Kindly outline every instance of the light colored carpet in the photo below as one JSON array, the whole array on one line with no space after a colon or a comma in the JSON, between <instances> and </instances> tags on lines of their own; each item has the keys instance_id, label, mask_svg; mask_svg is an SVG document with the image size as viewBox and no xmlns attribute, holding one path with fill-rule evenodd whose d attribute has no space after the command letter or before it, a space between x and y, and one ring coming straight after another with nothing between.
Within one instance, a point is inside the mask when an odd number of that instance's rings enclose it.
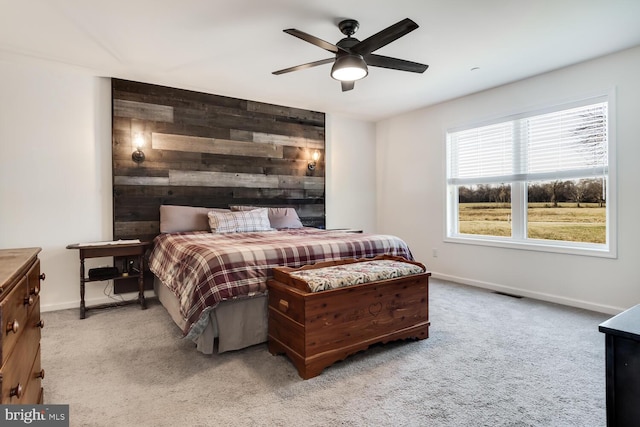
<instances>
[{"instance_id":1,"label":"light colored carpet","mask_svg":"<svg viewBox=\"0 0 640 427\"><path fill-rule=\"evenodd\" d=\"M304 381L298 377L297 372L285 356L271 356L265 344L234 352L207 356L198 353L193 344L180 338L181 334L159 302L151 301L145 312L136 306L90 311L87 318L79 321L77 309L44 313L45 327L42 340L42 366L46 369L45 402L70 404L71 426L301 426L605 426L605 405L604 335L598 332L598 324L611 316L525 299L517 299L466 286L431 280L430 313L430 339L419 341L405 341L376 346L329 367L318 377Z\"/></svg>"}]
</instances>

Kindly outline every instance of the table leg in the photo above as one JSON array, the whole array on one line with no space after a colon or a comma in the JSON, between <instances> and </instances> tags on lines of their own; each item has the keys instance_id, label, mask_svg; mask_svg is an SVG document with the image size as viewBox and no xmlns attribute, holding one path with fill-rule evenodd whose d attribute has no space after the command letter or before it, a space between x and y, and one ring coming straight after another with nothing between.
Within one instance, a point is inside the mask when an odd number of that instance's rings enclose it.
<instances>
[{"instance_id":1,"label":"table leg","mask_svg":"<svg viewBox=\"0 0 640 427\"><path fill-rule=\"evenodd\" d=\"M85 300L85 269L84 258L81 257L80 262L80 319L84 319L86 315Z\"/></svg>"},{"instance_id":2,"label":"table leg","mask_svg":"<svg viewBox=\"0 0 640 427\"><path fill-rule=\"evenodd\" d=\"M144 295L144 264L143 266L144 259L144 255L140 255L138 264L139 268L138 287L139 285L139 295L138 297L141 309L146 309L146 303Z\"/></svg>"}]
</instances>

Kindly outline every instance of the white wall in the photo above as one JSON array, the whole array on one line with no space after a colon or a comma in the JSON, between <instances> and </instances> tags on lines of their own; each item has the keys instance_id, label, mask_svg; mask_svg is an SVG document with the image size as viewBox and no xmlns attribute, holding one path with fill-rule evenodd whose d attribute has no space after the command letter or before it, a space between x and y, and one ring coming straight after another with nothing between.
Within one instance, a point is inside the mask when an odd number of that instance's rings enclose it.
<instances>
[{"instance_id":1,"label":"white wall","mask_svg":"<svg viewBox=\"0 0 640 427\"><path fill-rule=\"evenodd\" d=\"M376 191L375 168L376 164L375 155L375 127L373 123L354 120L327 114L326 123L327 134L326 141L327 168L325 185L326 193L326 202L327 228L350 228L361 229L366 232L376 232Z\"/></svg>"},{"instance_id":2,"label":"white wall","mask_svg":"<svg viewBox=\"0 0 640 427\"><path fill-rule=\"evenodd\" d=\"M79 300L79 264L77 251L65 249L66 245L74 242L109 239L111 235L111 213L110 80L88 76L78 72L49 67L3 62L0 68L0 201L0 248L23 247L41 247L42 271L48 276L42 287L42 306L76 307ZM102 288L92 287L86 295L88 301L103 298Z\"/></svg>"},{"instance_id":3,"label":"white wall","mask_svg":"<svg viewBox=\"0 0 640 427\"><path fill-rule=\"evenodd\" d=\"M78 251L65 249L69 243L108 240L112 239L111 92L110 81L73 68L45 62L0 61L0 248L41 247L42 270L48 276L42 287L42 311L79 307L79 268ZM374 124L330 116L327 120L327 225L334 228L355 227L371 231L375 226L375 182L374 178L375 150ZM88 305L110 301L104 292L110 292L111 282L96 282L87 285L86 301ZM109 264L110 259L87 259L86 268Z\"/></svg>"},{"instance_id":4,"label":"white wall","mask_svg":"<svg viewBox=\"0 0 640 427\"><path fill-rule=\"evenodd\" d=\"M436 277L614 314L640 302L640 277L638 273L640 230L640 198L637 191L640 184L640 77L640 47L612 55L382 121L377 124L377 197L378 231L400 235L406 239L418 260L426 263ZM617 181L618 259L609 259L479 246L445 242L445 132L448 127L527 110L611 89L616 89ZM438 249L438 257L432 257L432 248Z\"/></svg>"}]
</instances>

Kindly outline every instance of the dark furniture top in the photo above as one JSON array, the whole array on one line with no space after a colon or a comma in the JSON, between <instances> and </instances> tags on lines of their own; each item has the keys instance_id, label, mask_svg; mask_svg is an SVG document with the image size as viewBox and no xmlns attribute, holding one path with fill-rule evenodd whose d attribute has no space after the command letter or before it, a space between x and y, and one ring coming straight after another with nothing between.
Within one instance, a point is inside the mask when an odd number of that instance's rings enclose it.
<instances>
[{"instance_id":1,"label":"dark furniture top","mask_svg":"<svg viewBox=\"0 0 640 427\"><path fill-rule=\"evenodd\" d=\"M100 244L86 243L79 243L71 244L66 247L68 249L76 249L80 251L80 258L89 258L104 257L117 256L138 255L145 247L150 245L150 242L120 243L111 242Z\"/></svg>"},{"instance_id":2,"label":"dark furniture top","mask_svg":"<svg viewBox=\"0 0 640 427\"><path fill-rule=\"evenodd\" d=\"M621 337L637 341L640 341L640 304L639 304L607 320L599 325L599 331L604 333Z\"/></svg>"}]
</instances>

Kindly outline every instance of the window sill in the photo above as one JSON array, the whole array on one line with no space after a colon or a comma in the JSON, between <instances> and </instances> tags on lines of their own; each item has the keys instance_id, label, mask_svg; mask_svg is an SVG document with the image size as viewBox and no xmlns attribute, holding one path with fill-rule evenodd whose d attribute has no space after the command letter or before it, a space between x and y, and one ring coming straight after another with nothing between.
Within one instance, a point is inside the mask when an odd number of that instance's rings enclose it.
<instances>
[{"instance_id":1,"label":"window sill","mask_svg":"<svg viewBox=\"0 0 640 427\"><path fill-rule=\"evenodd\" d=\"M482 236L464 235L446 237L444 241L450 243L464 244L522 250L584 256L588 256L613 259L617 258L616 251L604 245L593 245L582 243L578 243L570 246L563 242L536 240L518 241L506 238Z\"/></svg>"}]
</instances>

